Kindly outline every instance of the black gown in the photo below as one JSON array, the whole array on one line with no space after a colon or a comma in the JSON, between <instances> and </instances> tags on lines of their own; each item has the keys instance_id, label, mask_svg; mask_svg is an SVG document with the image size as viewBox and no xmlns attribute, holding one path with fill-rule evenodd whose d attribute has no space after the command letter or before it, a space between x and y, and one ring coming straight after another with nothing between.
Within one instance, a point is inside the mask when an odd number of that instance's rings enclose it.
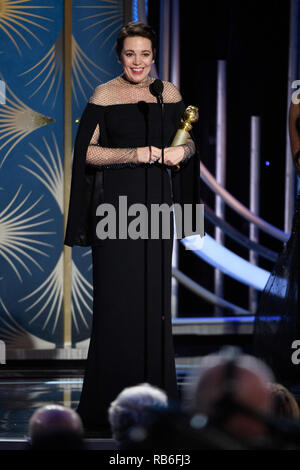
<instances>
[{"instance_id":1,"label":"black gown","mask_svg":"<svg viewBox=\"0 0 300 470\"><path fill-rule=\"evenodd\" d=\"M255 318L253 337L253 353L271 367L277 381L287 386L300 385L300 365L293 360L293 353L300 349L300 341L298 347L292 347L295 340L300 340L300 195L297 195L291 235L284 247L273 269L261 296ZM298 361L300 356L298 353Z\"/></svg>"},{"instance_id":2,"label":"black gown","mask_svg":"<svg viewBox=\"0 0 300 470\"><path fill-rule=\"evenodd\" d=\"M155 102L144 101L108 104L104 99L103 104L89 103L82 116L75 144L69 212L65 244L70 245L92 246L93 274L93 317L91 337L83 386L78 412L87 428L109 427L107 411L110 404L124 388L146 382L164 389L171 400L178 400L171 322L171 262L173 242L173 217L169 219L170 237L161 241L161 234L158 239L119 239L99 239L96 234L96 227L100 219L96 214L96 208L101 203L110 203L115 209L118 235L119 195L126 196L128 209L133 204L142 203L150 210L151 204L162 202L162 184L164 188L163 202L171 206L174 201L180 204L193 203L193 208L200 203L199 184L199 163L198 154L184 161L180 170L170 176L167 170L157 163L151 164L138 163L131 157L123 162L119 150L124 148L124 155L129 154L128 150L149 145L161 147L161 131L160 106ZM87 164L85 160L87 149L98 124L100 129L98 144L103 149L119 149L117 163ZM181 100L165 103L164 146L169 146L179 126L185 106ZM112 83L135 87L130 81L126 85L120 77ZM136 216L128 216L128 226ZM146 88L145 99L149 96ZM149 234L151 225L149 216Z\"/></svg>"},{"instance_id":3,"label":"black gown","mask_svg":"<svg viewBox=\"0 0 300 470\"><path fill-rule=\"evenodd\" d=\"M300 385L300 371L299 367L300 349L300 194L296 197L291 236L285 245L273 269L261 296L254 323L253 346L254 354L266 362L272 369L277 380L288 387ZM300 147L300 106L291 102L289 110L289 133L291 148L291 152L296 170L300 171L299 161Z\"/></svg>"}]
</instances>

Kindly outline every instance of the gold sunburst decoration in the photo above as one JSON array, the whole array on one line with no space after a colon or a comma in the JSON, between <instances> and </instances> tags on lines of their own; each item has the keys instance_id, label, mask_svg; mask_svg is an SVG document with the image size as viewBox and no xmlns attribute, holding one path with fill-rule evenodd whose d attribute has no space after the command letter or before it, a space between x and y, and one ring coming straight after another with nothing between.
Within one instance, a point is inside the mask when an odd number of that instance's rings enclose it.
<instances>
[{"instance_id":1,"label":"gold sunburst decoration","mask_svg":"<svg viewBox=\"0 0 300 470\"><path fill-rule=\"evenodd\" d=\"M24 85L27 87L34 86L34 90L29 99L38 93L43 91L44 95L43 100L43 104L47 101L51 93L53 92L52 108L54 108L62 82L63 70L63 34L61 32L56 42L39 62L24 72L19 76L31 75L31 79ZM75 101L79 105L78 93L80 92L86 101L88 98L86 88L93 90L96 84L102 83L99 77L99 72L111 77L111 74L99 66L87 56L87 55L79 45L74 36L72 36L72 69L73 79L72 88ZM94 83L91 83L90 79L94 80Z\"/></svg>"},{"instance_id":2,"label":"gold sunburst decoration","mask_svg":"<svg viewBox=\"0 0 300 470\"><path fill-rule=\"evenodd\" d=\"M15 349L13 348L22 349L53 349L56 344L42 339L32 334L23 327L20 323L16 321L13 314L9 311L2 298L0 296L0 338L5 341L6 346L10 349Z\"/></svg>"},{"instance_id":3,"label":"gold sunburst decoration","mask_svg":"<svg viewBox=\"0 0 300 470\"><path fill-rule=\"evenodd\" d=\"M61 85L63 73L63 36L61 32L56 42L38 63L19 75L20 76L29 75L34 76L24 85L27 87L34 86L34 92L28 97L31 98L35 95L42 89L44 90L43 104L46 102L51 92L54 91L54 97L52 103L52 108L54 108Z\"/></svg>"},{"instance_id":4,"label":"gold sunburst decoration","mask_svg":"<svg viewBox=\"0 0 300 470\"><path fill-rule=\"evenodd\" d=\"M82 258L87 257L85 256L91 257L92 251L90 247L89 249L87 249L85 253L82 254ZM88 268L88 271L91 271L92 269L92 264L91 262Z\"/></svg>"},{"instance_id":5,"label":"gold sunburst decoration","mask_svg":"<svg viewBox=\"0 0 300 470\"><path fill-rule=\"evenodd\" d=\"M31 298L37 297L30 306L25 309L25 312L31 311L35 313L29 322L30 325L37 320L41 315L45 317L42 328L44 330L52 318L53 321L52 334L54 334L60 317L62 312L63 292L63 255L62 253L56 265L52 271L42 284L28 295L19 300L20 303Z\"/></svg>"},{"instance_id":6,"label":"gold sunburst decoration","mask_svg":"<svg viewBox=\"0 0 300 470\"><path fill-rule=\"evenodd\" d=\"M45 330L52 322L52 328L51 333L54 334L58 325L62 312L63 294L63 255L62 253L56 265L45 281L29 294L18 300L22 302L30 300L33 302L23 311L32 313L32 317L29 323L30 325L40 318L43 318L43 323L42 330ZM87 280L76 266L72 260L72 308L71 306L73 324L77 332L80 332L79 320L83 324L85 330L89 328L89 322L87 317L91 317L92 313L92 285Z\"/></svg>"},{"instance_id":7,"label":"gold sunburst decoration","mask_svg":"<svg viewBox=\"0 0 300 470\"><path fill-rule=\"evenodd\" d=\"M2 167L8 156L19 142L33 131L54 121L54 119L41 114L35 111L26 105L14 94L7 84L6 88L8 92L5 98L5 105L0 105L0 151L7 149L0 163L0 168ZM4 98L0 88L0 103L1 101L1 97Z\"/></svg>"},{"instance_id":8,"label":"gold sunburst decoration","mask_svg":"<svg viewBox=\"0 0 300 470\"><path fill-rule=\"evenodd\" d=\"M85 5L75 7L77 8L82 8L86 10L90 9L92 14L80 18L79 22L85 22L86 26L82 29L84 31L92 30L93 34L90 44L98 39L101 40L101 47L103 47L106 42L108 42L115 33L120 30L123 25L123 3L119 0L103 0L101 5ZM104 32L107 34L106 38L102 41Z\"/></svg>"},{"instance_id":9,"label":"gold sunburst decoration","mask_svg":"<svg viewBox=\"0 0 300 470\"><path fill-rule=\"evenodd\" d=\"M63 213L63 199L64 185L63 172L62 157L60 153L58 144L54 133L52 133L53 145L51 146L45 137L43 137L43 141L46 152L42 152L43 148L42 145L36 146L29 142L30 147L35 151L35 159L30 155L24 155L28 160L32 164L30 168L22 164L18 166L30 173L40 181L49 191L56 201L61 213Z\"/></svg>"},{"instance_id":10,"label":"gold sunburst decoration","mask_svg":"<svg viewBox=\"0 0 300 470\"><path fill-rule=\"evenodd\" d=\"M72 88L75 100L78 106L79 104L77 89L87 101L88 97L85 92L84 87L84 82L90 89L94 89L94 85L89 82L88 76L94 79L97 85L101 82L98 75L95 74L92 69L91 66L96 70L94 71L99 71L109 76L112 75L103 69L93 62L81 48L75 38L73 36L72 41L72 71L73 79L72 77L73 84Z\"/></svg>"},{"instance_id":11,"label":"gold sunburst decoration","mask_svg":"<svg viewBox=\"0 0 300 470\"><path fill-rule=\"evenodd\" d=\"M78 334L80 332L80 328L78 323L78 319L82 321L86 330L90 327L84 315L92 316L93 311L92 306L93 298L92 291L93 293L93 288L90 282L88 282L84 275L80 272L73 260L72 265L72 309L71 307L72 314L73 324Z\"/></svg>"},{"instance_id":12,"label":"gold sunburst decoration","mask_svg":"<svg viewBox=\"0 0 300 470\"><path fill-rule=\"evenodd\" d=\"M49 29L40 23L44 21L53 22L53 19L33 13L42 9L50 9L54 6L36 5L27 5L32 0L0 0L0 29L8 36L20 55L22 55L18 40L25 44L30 49L32 47L24 35L26 33L41 44L42 44L40 39L32 30L33 28L37 28L41 30L49 31Z\"/></svg>"},{"instance_id":13,"label":"gold sunburst decoration","mask_svg":"<svg viewBox=\"0 0 300 470\"><path fill-rule=\"evenodd\" d=\"M1 340L5 341L6 345L11 346L18 342L19 338L28 335L28 332L15 320L13 316L8 310L1 297L0 298L0 303L1 311L2 315L0 315L0 324L4 326L0 326L0 334Z\"/></svg>"},{"instance_id":14,"label":"gold sunburst decoration","mask_svg":"<svg viewBox=\"0 0 300 470\"><path fill-rule=\"evenodd\" d=\"M43 197L43 194L35 201L28 206L28 202L32 193L31 190L21 201L18 199L21 192L22 186L21 184L14 196L6 206L0 211L0 259L6 261L15 273L20 282L24 282L22 276L19 270L20 265L30 275L32 275L29 265L31 262L43 272L43 268L31 254L36 255L40 255L49 258L49 254L41 249L47 247L52 248L53 245L34 238L35 236L56 235L54 231L43 231L41 227L53 221L53 219L44 219L44 215L50 210L48 209L35 213L35 209Z\"/></svg>"}]
</instances>

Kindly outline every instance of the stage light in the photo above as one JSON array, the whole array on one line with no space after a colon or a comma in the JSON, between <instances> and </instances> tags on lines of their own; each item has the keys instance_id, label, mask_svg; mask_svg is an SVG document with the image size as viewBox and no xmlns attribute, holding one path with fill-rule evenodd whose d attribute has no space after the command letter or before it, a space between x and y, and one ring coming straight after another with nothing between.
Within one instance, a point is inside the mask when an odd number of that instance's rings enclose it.
<instances>
[{"instance_id":1,"label":"stage light","mask_svg":"<svg viewBox=\"0 0 300 470\"><path fill-rule=\"evenodd\" d=\"M261 291L263 290L270 275L270 272L252 264L234 253L225 247L216 242L213 238L206 234L204 238L197 235L187 237L181 240L186 249L192 250L195 254L212 266L225 274L238 281Z\"/></svg>"}]
</instances>

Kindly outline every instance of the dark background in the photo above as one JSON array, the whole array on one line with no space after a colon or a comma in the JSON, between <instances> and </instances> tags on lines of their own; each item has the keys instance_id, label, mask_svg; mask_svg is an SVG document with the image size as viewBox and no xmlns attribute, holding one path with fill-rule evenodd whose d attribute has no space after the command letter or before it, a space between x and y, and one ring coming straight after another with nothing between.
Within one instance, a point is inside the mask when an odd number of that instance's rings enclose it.
<instances>
[{"instance_id":1,"label":"dark background","mask_svg":"<svg viewBox=\"0 0 300 470\"><path fill-rule=\"evenodd\" d=\"M181 74L180 89L186 104L199 106L199 123L195 130L201 150L201 159L211 173L215 175L216 83L217 60L227 60L227 144L226 189L242 203L249 207L250 135L250 119L252 115L261 116L261 177L259 190L260 194L260 217L283 230L284 188L286 130L289 27L289 0L204 0L198 1L180 1L180 28L181 48L180 52ZM180 247L180 269L209 290L213 291L213 269L193 254ZM213 307L182 287L179 288L179 316L208 316L214 313ZM248 309L248 287L225 276L225 299ZM226 221L245 234L249 235L249 224L226 206ZM159 34L159 0L149 0L149 22ZM282 243L261 232L260 243L277 252L281 251ZM248 260L248 250L226 237L225 246ZM202 181L202 197L206 204L214 209L214 195ZM269 271L274 264L260 257L259 265ZM214 236L213 226L206 220L205 231ZM266 161L271 163L266 167Z\"/></svg>"}]
</instances>

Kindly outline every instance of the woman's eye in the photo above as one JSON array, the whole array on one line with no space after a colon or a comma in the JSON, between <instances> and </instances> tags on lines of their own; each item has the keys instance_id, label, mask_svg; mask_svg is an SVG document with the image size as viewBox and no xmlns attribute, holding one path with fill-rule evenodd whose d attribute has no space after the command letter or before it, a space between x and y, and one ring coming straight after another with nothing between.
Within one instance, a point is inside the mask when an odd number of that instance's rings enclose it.
<instances>
[{"instance_id":1,"label":"woman's eye","mask_svg":"<svg viewBox=\"0 0 300 470\"><path fill-rule=\"evenodd\" d=\"M134 53L126 53L126 57L131 57L133 54ZM148 57L151 55L148 53L144 53L143 56Z\"/></svg>"}]
</instances>

